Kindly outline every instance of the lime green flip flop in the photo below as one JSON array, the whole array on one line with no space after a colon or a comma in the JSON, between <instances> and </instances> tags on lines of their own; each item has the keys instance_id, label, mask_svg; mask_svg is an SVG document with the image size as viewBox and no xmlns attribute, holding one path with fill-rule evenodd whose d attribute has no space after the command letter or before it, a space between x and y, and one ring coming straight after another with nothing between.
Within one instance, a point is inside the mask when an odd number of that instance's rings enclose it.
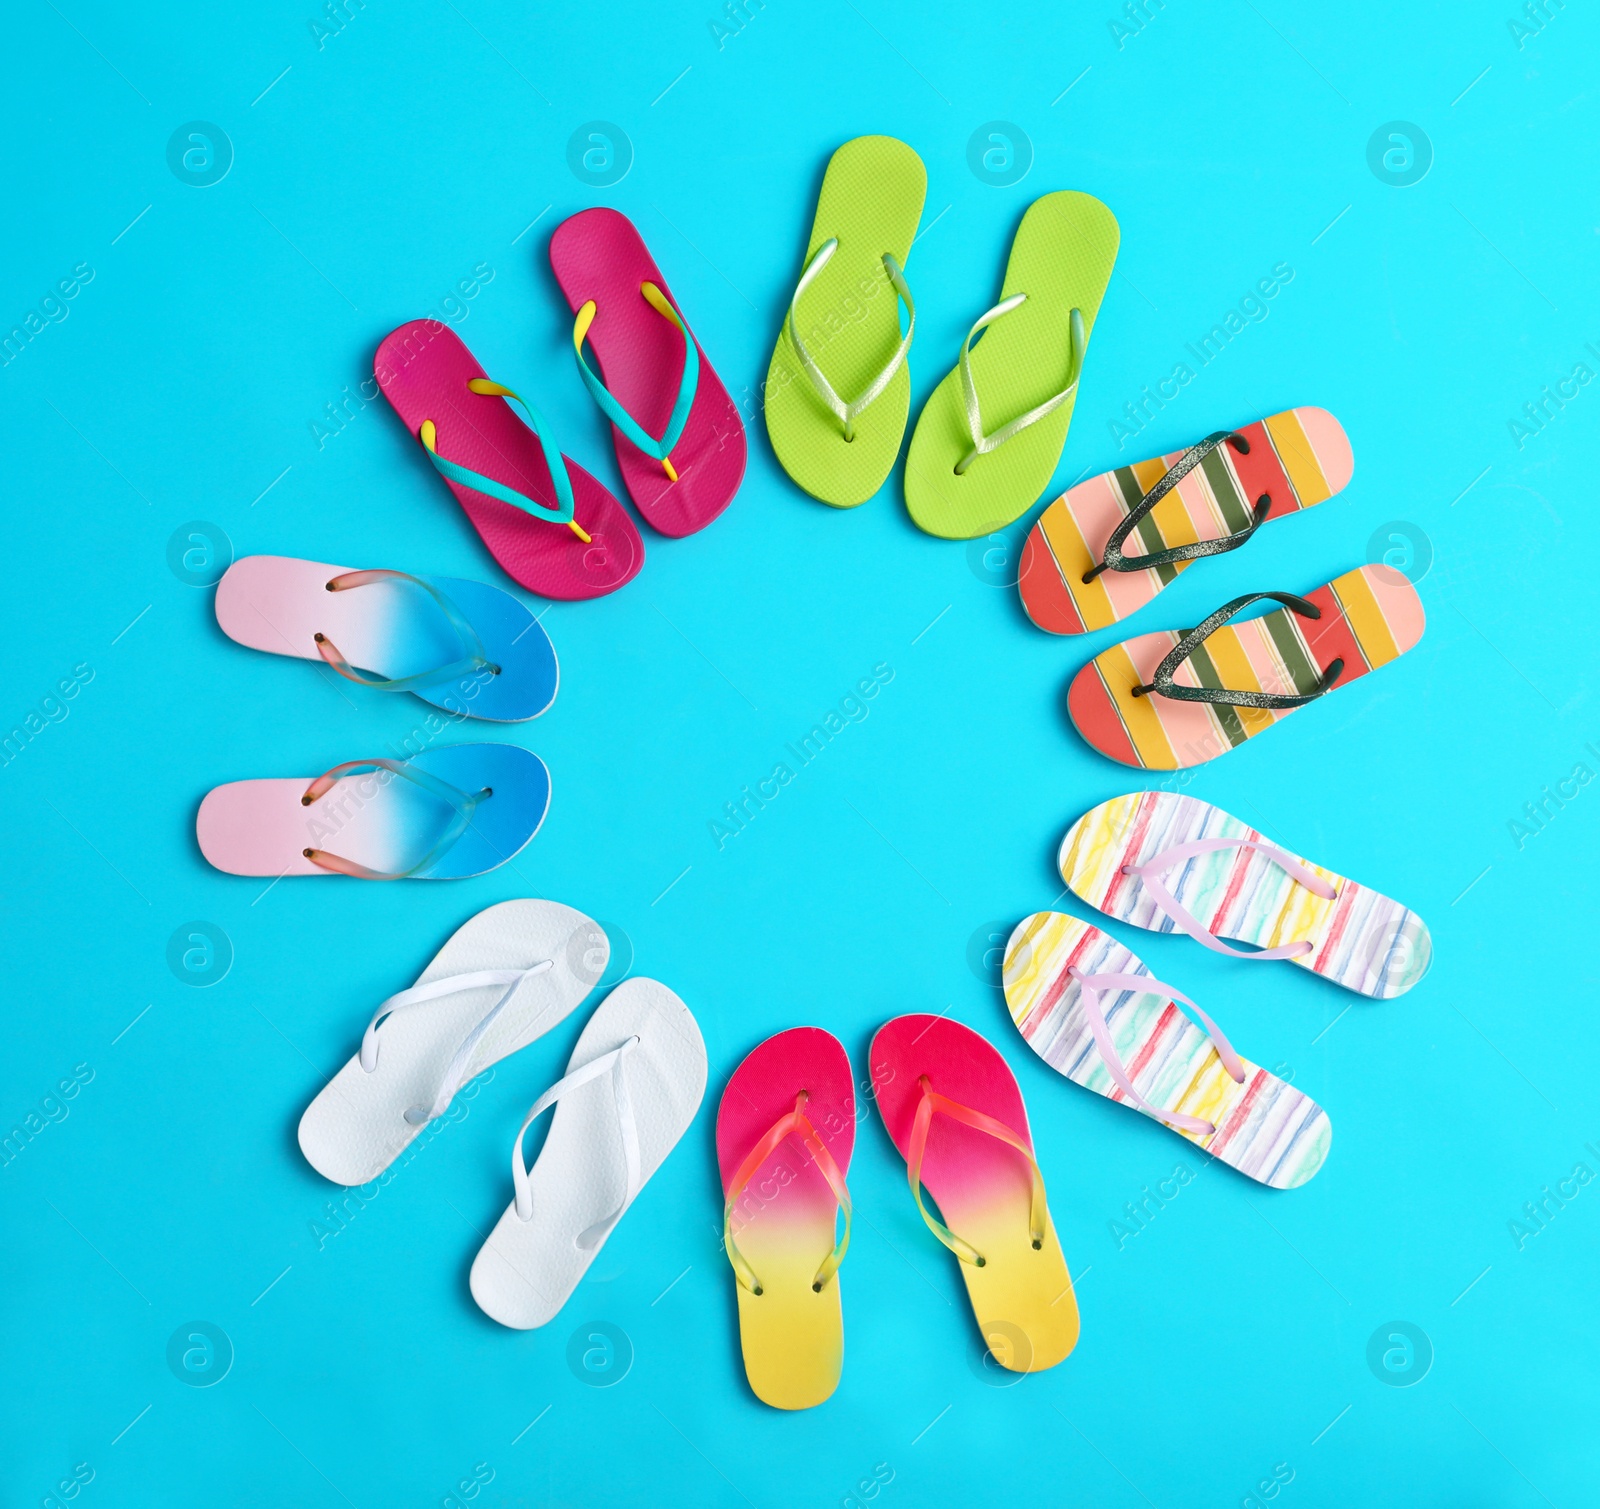
<instances>
[{"instance_id":1,"label":"lime green flip flop","mask_svg":"<svg viewBox=\"0 0 1600 1509\"><path fill-rule=\"evenodd\" d=\"M1119 243L1118 223L1104 204L1088 194L1064 191L1045 195L1029 206L1014 237L1000 302L980 317L969 332L956 365L929 397L913 435L905 472L905 498L914 523L931 535L959 539L989 534L1023 515L1047 485L1064 447L1087 343L1111 275Z\"/></svg>"},{"instance_id":2,"label":"lime green flip flop","mask_svg":"<svg viewBox=\"0 0 1600 1509\"><path fill-rule=\"evenodd\" d=\"M856 507L877 492L893 468L908 419L910 382L906 359L914 333L915 310L903 270L920 219L926 191L926 169L917 154L903 142L886 136L864 136L845 143L833 154L824 177L805 262L771 360L765 391L766 423L775 454L792 479L809 494L835 507ZM898 302L906 305L909 326L901 336Z\"/></svg>"}]
</instances>

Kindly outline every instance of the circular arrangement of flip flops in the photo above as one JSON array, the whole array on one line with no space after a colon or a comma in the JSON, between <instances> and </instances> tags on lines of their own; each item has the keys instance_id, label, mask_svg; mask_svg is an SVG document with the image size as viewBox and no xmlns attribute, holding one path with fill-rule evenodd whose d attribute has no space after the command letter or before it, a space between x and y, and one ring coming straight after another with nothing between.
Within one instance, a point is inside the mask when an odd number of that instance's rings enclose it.
<instances>
[{"instance_id":1,"label":"circular arrangement of flip flops","mask_svg":"<svg viewBox=\"0 0 1600 1509\"><path fill-rule=\"evenodd\" d=\"M1056 1366L1075 1346L1080 1319L1017 1080L993 1044L944 1017L909 1014L878 1029L861 1080L837 1037L805 1025L769 1037L725 1084L715 1124L725 1230L749 1386L768 1405L802 1410L832 1395L844 1361L840 1273L849 1245L857 1085L866 1088L907 1168L909 1192L931 1233L957 1260L981 1334L998 1365L1022 1373ZM471 1266L473 1299L504 1326L531 1329L555 1318L620 1219L696 1117L707 1082L706 1048L690 1008L660 981L628 977L594 1007L563 1076L536 1100L510 1146L511 1200ZM1064 913L1038 912L1019 923L1004 950L1003 993L1022 1040L1068 1080L1158 1121L1247 1177L1281 1190L1305 1184L1329 1156L1331 1121L1316 1101L1241 1055L1205 1011L1108 934ZM1138 790L1094 807L1063 836L1058 863L1066 888L1104 915L1251 963L1291 963L1373 999L1399 996L1430 964L1429 930L1406 906L1273 843L1230 814L1172 790ZM908 422L915 304L908 270L927 180L910 146L878 135L845 142L828 163L805 256L763 387L767 432L780 465L807 494L836 508L856 507L879 492L899 458ZM1107 206L1080 192L1038 198L1019 223L997 304L980 314L917 421L905 459L905 506L919 528L952 540L993 534L1030 510L1057 467L1120 232ZM1232 598L1194 627L1136 633L1085 663L1068 690L1073 725L1100 755L1139 769L1168 771L1204 763L1412 648L1425 627L1421 600L1399 572L1365 564L1303 594L1272 590ZM298 1142L317 1172L348 1187L376 1180L470 1080L551 1030L586 1001L606 971L610 944L597 922L557 901L506 900L467 920L409 986L377 1004L352 1057L303 1112ZM1191 563L1245 546L1262 525L1331 498L1353 475L1351 444L1330 413L1303 406L1208 435L1189 448L1080 481L1044 510L1026 538L1017 585L1030 621L1054 635L1101 631L1142 610ZM504 864L534 838L549 808L550 771L520 746L471 741L215 787L200 804L196 838L211 865L236 875L428 880L474 877ZM528 721L551 707L560 684L556 651L527 605L485 583L268 555L235 561L216 589L217 622L239 644L322 663L360 686L416 695L456 720ZM572 602L621 590L644 566L645 541L624 504L566 455L536 407L487 374L446 324L421 319L391 332L374 357L376 382L506 573L531 594ZM634 225L603 207L573 215L551 237L551 269L572 310L576 373L613 426L618 471L641 518L669 538L705 529L731 504L745 473L746 440L740 416ZM552 1125L531 1169L523 1137L547 1109Z\"/></svg>"}]
</instances>

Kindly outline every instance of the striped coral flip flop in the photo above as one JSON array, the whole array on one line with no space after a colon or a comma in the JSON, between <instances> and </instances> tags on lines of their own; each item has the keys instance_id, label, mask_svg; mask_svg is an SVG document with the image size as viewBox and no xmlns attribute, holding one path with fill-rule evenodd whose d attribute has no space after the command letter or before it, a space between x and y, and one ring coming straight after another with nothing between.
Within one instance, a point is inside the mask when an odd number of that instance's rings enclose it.
<instances>
[{"instance_id":1,"label":"striped coral flip flop","mask_svg":"<svg viewBox=\"0 0 1600 1509\"><path fill-rule=\"evenodd\" d=\"M1159 932L1183 932L1208 949L1237 958L1261 960L1287 959L1346 988L1380 1000L1402 995L1421 979L1431 962L1431 937L1423 919L1401 904L1270 843L1247 824L1196 798L1171 792L1143 791L1105 801L1074 823L1062 841L1057 862L1065 884L1084 901L1120 921Z\"/></svg>"},{"instance_id":2,"label":"striped coral flip flop","mask_svg":"<svg viewBox=\"0 0 1600 1509\"><path fill-rule=\"evenodd\" d=\"M1421 639L1425 621L1424 607L1409 580L1383 565L1365 565L1302 597L1276 592L1246 594L1227 603L1192 630L1142 634L1111 647L1082 668L1068 690L1069 713L1081 736L1098 751L1123 765L1168 770L1200 765L1251 738L1298 708L1401 656ZM1268 599L1284 604L1283 609L1237 624L1228 621L1253 604Z\"/></svg>"},{"instance_id":3,"label":"striped coral flip flop","mask_svg":"<svg viewBox=\"0 0 1600 1509\"><path fill-rule=\"evenodd\" d=\"M1050 1216L1021 1091L1009 1066L991 1043L970 1029L941 1015L911 1014L892 1019L877 1031L869 1048L870 1074L886 1131L906 1161L910 1190L925 1224L955 1256L989 1354L1008 1372L1039 1372L1057 1364L1073 1350L1080 1330L1077 1303L1062 1250ZM933 1217L923 1200L924 1187L933 1197L944 1220Z\"/></svg>"},{"instance_id":4,"label":"striped coral flip flop","mask_svg":"<svg viewBox=\"0 0 1600 1509\"><path fill-rule=\"evenodd\" d=\"M1025 541L1018 580L1023 606L1035 624L1051 633L1076 634L1104 628L1137 612L1195 559L1236 549L1249 541L1262 523L1308 508L1343 490L1353 472L1352 446L1337 420L1321 408L1305 407L1274 414L1240 429L1213 433L1184 451L1117 468L1076 485L1043 512Z\"/></svg>"},{"instance_id":5,"label":"striped coral flip flop","mask_svg":"<svg viewBox=\"0 0 1600 1509\"><path fill-rule=\"evenodd\" d=\"M1221 1031L1195 1003L1155 977L1137 957L1104 932L1063 913L1040 912L1024 919L1009 938L1003 968L1004 991L1011 1016L1028 1044L1043 1060L1075 1083L1154 1118L1244 1175L1276 1189L1294 1188L1307 1182L1325 1162L1331 1142L1331 1122L1314 1101L1282 1080L1238 1055ZM1174 1003L1182 999L1205 1024L1197 1027Z\"/></svg>"}]
</instances>

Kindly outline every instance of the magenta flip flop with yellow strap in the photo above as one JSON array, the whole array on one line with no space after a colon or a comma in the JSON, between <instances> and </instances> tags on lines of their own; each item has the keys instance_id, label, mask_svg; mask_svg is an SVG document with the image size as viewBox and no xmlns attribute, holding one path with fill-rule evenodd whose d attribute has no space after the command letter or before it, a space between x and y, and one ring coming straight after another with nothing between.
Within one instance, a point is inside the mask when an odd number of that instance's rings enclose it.
<instances>
[{"instance_id":1,"label":"magenta flip flop with yellow strap","mask_svg":"<svg viewBox=\"0 0 1600 1509\"><path fill-rule=\"evenodd\" d=\"M617 210L598 206L569 217L552 235L549 252L552 269L575 315L574 345L580 377L613 426L618 463L631 496L648 524L667 536L685 536L704 528L723 512L738 490L746 465L746 441L739 412L695 338L635 225ZM586 344L592 350L598 374L583 355Z\"/></svg>"},{"instance_id":2,"label":"magenta flip flop with yellow strap","mask_svg":"<svg viewBox=\"0 0 1600 1509\"><path fill-rule=\"evenodd\" d=\"M742 1351L749 1383L756 1396L776 1408L796 1410L820 1404L834 1393L843 1365L843 1329L838 1269L849 1246L851 1203L845 1180L853 1149L856 1104L847 1052L835 1037L818 1027L798 1027L775 1035L751 1052L730 1077L717 1113L717 1153L725 1197L724 1247L735 1274ZM836 1225L841 1212L844 1225L836 1241Z\"/></svg>"},{"instance_id":3,"label":"magenta flip flop with yellow strap","mask_svg":"<svg viewBox=\"0 0 1600 1509\"><path fill-rule=\"evenodd\" d=\"M1052 633L1079 634L1111 626L1141 609L1195 559L1231 551L1247 543L1261 524L1313 506L1344 489L1354 471L1350 442L1336 419L1321 408L1303 407L1272 415L1234 431L1217 431L1183 451L1118 468L1075 485L1041 514L1025 541L1019 575L1020 598L1033 623Z\"/></svg>"},{"instance_id":4,"label":"magenta flip flop with yellow strap","mask_svg":"<svg viewBox=\"0 0 1600 1509\"><path fill-rule=\"evenodd\" d=\"M957 1259L981 1333L995 1362L1011 1372L1038 1372L1056 1365L1072 1351L1079 1334L1078 1310L1068 1270L1050 1215L1020 1089L1006 1061L985 1038L949 1018L915 1014L896 1018L879 1029L869 1049L871 1079L887 1132L906 1162L911 1192L926 1225ZM926 1209L924 1187L937 1203L942 1220Z\"/></svg>"},{"instance_id":5,"label":"magenta flip flop with yellow strap","mask_svg":"<svg viewBox=\"0 0 1600 1509\"><path fill-rule=\"evenodd\" d=\"M1141 634L1103 651L1079 671L1068 691L1069 714L1080 735L1101 754L1124 765L1165 770L1195 766L1225 753L1304 706L1401 656L1421 639L1426 619L1422 602L1408 578L1384 565L1365 565L1302 597L1280 592L1247 593L1223 605L1192 630ZM1282 606L1259 617L1231 622L1238 614L1268 599Z\"/></svg>"}]
</instances>

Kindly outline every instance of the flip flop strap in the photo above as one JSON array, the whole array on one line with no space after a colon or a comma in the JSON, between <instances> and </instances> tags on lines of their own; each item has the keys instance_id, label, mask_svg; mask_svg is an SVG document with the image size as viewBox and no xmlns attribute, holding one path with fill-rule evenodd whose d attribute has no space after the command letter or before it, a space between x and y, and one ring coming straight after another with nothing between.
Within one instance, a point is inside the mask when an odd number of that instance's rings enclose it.
<instances>
[{"instance_id":1,"label":"flip flop strap","mask_svg":"<svg viewBox=\"0 0 1600 1509\"><path fill-rule=\"evenodd\" d=\"M501 668L488 660L481 639L445 594L424 579L396 570L375 569L347 572L335 577L326 584L326 591L337 592L381 582L406 582L421 588L441 610L457 634L464 652L462 658L434 670L398 678L379 678L364 676L351 666L331 640L318 631L314 636L318 652L324 661L340 675L362 686L389 691L406 691L444 679L458 679L477 670L486 669L497 675Z\"/></svg>"},{"instance_id":2,"label":"flip flop strap","mask_svg":"<svg viewBox=\"0 0 1600 1509\"><path fill-rule=\"evenodd\" d=\"M516 1214L524 1222L532 1220L534 1214L529 1171L523 1157L523 1139L532 1122L570 1092L603 1076L610 1075L626 1167L626 1187L623 1201L613 1213L580 1233L576 1240L581 1249L591 1252L596 1249L625 1213L642 1187L642 1162L636 1119L624 1072L625 1056L640 1043L636 1034L619 1046L564 1076L541 1095L527 1115L514 1141L511 1158Z\"/></svg>"},{"instance_id":3,"label":"flip flop strap","mask_svg":"<svg viewBox=\"0 0 1600 1509\"><path fill-rule=\"evenodd\" d=\"M1175 670L1213 633L1241 611L1259 601L1273 599L1300 616L1318 621L1322 616L1322 608L1302 597L1278 592L1245 594L1228 602L1193 629L1186 633L1158 665L1150 683L1133 687L1132 696L1139 697L1154 692L1170 699L1276 710L1298 708L1330 692L1345 664L1342 658L1335 659L1312 690L1304 694L1283 694L1177 685L1173 678Z\"/></svg>"},{"instance_id":4,"label":"flip flop strap","mask_svg":"<svg viewBox=\"0 0 1600 1509\"><path fill-rule=\"evenodd\" d=\"M1271 507L1270 493L1262 493L1254 506L1251 521L1245 528L1222 537L1167 548L1136 557L1123 554L1121 547L1150 511L1215 449L1225 442L1243 455L1250 453L1249 439L1236 432L1218 430L1184 452L1118 524L1108 540L1101 562L1084 574L1082 581L1087 585L1104 571L1132 572L1227 552L1244 545L1264 522Z\"/></svg>"},{"instance_id":5,"label":"flip flop strap","mask_svg":"<svg viewBox=\"0 0 1600 1509\"><path fill-rule=\"evenodd\" d=\"M364 1033L358 1057L362 1070L370 1074L377 1070L381 1047L380 1026L395 1012L429 1003L466 991L491 986L505 987L493 1005L464 1038L446 1068L431 1105L412 1106L403 1114L410 1125L420 1125L442 1114L463 1084L473 1076L468 1067L479 1042L523 981L551 971L554 961L542 960L525 970L484 970L446 977L399 992L381 1002Z\"/></svg>"},{"instance_id":6,"label":"flip flop strap","mask_svg":"<svg viewBox=\"0 0 1600 1509\"><path fill-rule=\"evenodd\" d=\"M646 281L639 286L642 297L660 314L678 329L685 343L684 364L675 401L661 439L652 438L622 406L584 360L583 345L598 310L594 300L588 300L579 308L573 328L573 344L581 378L604 413L638 449L662 463L672 481L677 477L670 465L670 454L685 428L697 389L699 373L699 354L697 345L681 315L654 282Z\"/></svg>"},{"instance_id":7,"label":"flip flop strap","mask_svg":"<svg viewBox=\"0 0 1600 1509\"><path fill-rule=\"evenodd\" d=\"M1035 1249L1042 1245L1047 1209L1043 1177L1030 1147L1009 1127L1001 1121L932 1090L928 1075L918 1077L922 1094L915 1112L909 1141L908 1180L917 1207L929 1229L960 1260L981 1268L987 1264L984 1256L929 1212L922 1198L921 1173L932 1115L937 1112L994 1138L1021 1154L1027 1161L1031 1178L1029 1233Z\"/></svg>"},{"instance_id":8,"label":"flip flop strap","mask_svg":"<svg viewBox=\"0 0 1600 1509\"><path fill-rule=\"evenodd\" d=\"M803 369L829 410L842 422L845 440L854 441L854 420L882 394L906 360L913 340L916 314L913 299L899 262L889 253L883 253L881 259L890 283L908 311L908 327L893 355L858 397L848 403L840 398L801 339L797 321L799 300L811 283L832 258L838 247L838 238L831 238L820 247L803 272L790 301L788 317L788 331Z\"/></svg>"},{"instance_id":9,"label":"flip flop strap","mask_svg":"<svg viewBox=\"0 0 1600 1509\"><path fill-rule=\"evenodd\" d=\"M1155 1106L1138 1093L1114 1047L1105 1014L1100 1002L1100 992L1106 988L1180 1000L1196 1013L1230 1077L1242 1084L1246 1076L1243 1063L1223 1033L1201 1008L1171 986L1146 974L1102 973L1089 974L1071 965L1067 974L1079 984L1080 996L1096 1047L1112 1079L1127 1101L1172 1126L1209 1137L1217 1129L1211 1121Z\"/></svg>"},{"instance_id":10,"label":"flip flop strap","mask_svg":"<svg viewBox=\"0 0 1600 1509\"><path fill-rule=\"evenodd\" d=\"M541 448L559 503L553 509L528 494L512 488L491 477L443 457L437 452L437 430L432 419L424 419L419 429L419 438L433 466L445 478L518 508L543 521L566 525L586 544L590 538L574 521L575 499L565 460L549 425L542 415L512 390L488 378L473 378L467 383L470 391L480 396L500 397L515 403L523 411Z\"/></svg>"},{"instance_id":11,"label":"flip flop strap","mask_svg":"<svg viewBox=\"0 0 1600 1509\"><path fill-rule=\"evenodd\" d=\"M841 1265L849 1245L852 1204L844 1176L833 1156L804 1113L808 1092L798 1092L794 1109L778 1119L755 1144L732 1178L725 1201L723 1234L725 1249L740 1285L759 1297L764 1287L735 1243L731 1224L735 1208L751 1179L788 1136L797 1135L828 1183L845 1218L843 1234L814 1276L813 1291L820 1291Z\"/></svg>"},{"instance_id":12,"label":"flip flop strap","mask_svg":"<svg viewBox=\"0 0 1600 1509\"><path fill-rule=\"evenodd\" d=\"M1246 950L1230 946L1182 905L1159 877L1176 866L1205 853L1241 848L1258 852L1276 863L1291 879L1326 901L1337 897L1338 889L1288 852L1262 840L1237 837L1213 837L1187 841L1166 848L1141 864L1122 865L1121 874L1138 878L1158 908L1186 934L1210 950L1235 958L1269 960L1302 957L1316 946L1305 940L1257 950Z\"/></svg>"},{"instance_id":13,"label":"flip flop strap","mask_svg":"<svg viewBox=\"0 0 1600 1509\"><path fill-rule=\"evenodd\" d=\"M966 417L974 448L953 468L958 475L964 473L976 458L991 452L1065 403L1076 391L1087 340L1082 311L1075 306L1070 313L1070 370L1068 383L1061 391L989 435L984 434L979 400L971 368L972 341L988 326L1021 306L1028 296L1019 292L990 309L975 322L963 343L958 362L962 383Z\"/></svg>"},{"instance_id":14,"label":"flip flop strap","mask_svg":"<svg viewBox=\"0 0 1600 1509\"><path fill-rule=\"evenodd\" d=\"M438 841L415 863L403 871L389 872L377 871L327 851L310 847L303 850L303 856L319 867L358 878L377 880L397 880L419 874L441 858L466 830L478 805L492 795L492 788L485 788L477 794L470 794L404 761L377 758L340 764L312 781L301 798L302 805L309 806L328 793L338 781L355 774L382 769L413 783L451 806L456 814Z\"/></svg>"}]
</instances>

